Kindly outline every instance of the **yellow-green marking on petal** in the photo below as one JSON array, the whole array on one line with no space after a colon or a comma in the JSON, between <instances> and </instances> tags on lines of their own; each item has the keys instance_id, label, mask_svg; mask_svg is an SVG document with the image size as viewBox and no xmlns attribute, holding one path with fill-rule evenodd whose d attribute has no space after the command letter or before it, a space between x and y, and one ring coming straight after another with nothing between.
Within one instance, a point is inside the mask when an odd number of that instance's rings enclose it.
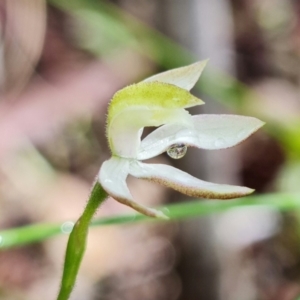
<instances>
[{"instance_id":1,"label":"yellow-green marking on petal","mask_svg":"<svg viewBox=\"0 0 300 300\"><path fill-rule=\"evenodd\" d=\"M193 107L194 106L204 104L204 102L191 94L187 91L174 85L169 84L160 82L143 82L131 85L117 92L113 97L110 103L108 114L108 125L116 115L129 107L134 106L147 106L149 109L154 108L164 108L168 109Z\"/></svg>"},{"instance_id":2,"label":"yellow-green marking on petal","mask_svg":"<svg viewBox=\"0 0 300 300\"><path fill-rule=\"evenodd\" d=\"M151 82L147 83L143 82L141 83L132 85L125 88L115 94L111 101L108 112L107 133L109 144L113 154L128 158L135 157L139 146L141 131L145 126L159 126L167 123L176 122L188 122L190 115L184 108L191 107L205 103L187 91L174 85L160 82Z\"/></svg>"}]
</instances>

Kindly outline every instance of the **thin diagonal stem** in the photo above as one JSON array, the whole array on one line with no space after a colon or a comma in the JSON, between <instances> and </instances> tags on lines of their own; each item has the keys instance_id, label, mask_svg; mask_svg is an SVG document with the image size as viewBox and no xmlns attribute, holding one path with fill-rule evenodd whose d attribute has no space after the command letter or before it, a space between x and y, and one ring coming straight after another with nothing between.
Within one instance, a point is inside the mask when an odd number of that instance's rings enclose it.
<instances>
[{"instance_id":1,"label":"thin diagonal stem","mask_svg":"<svg viewBox=\"0 0 300 300\"><path fill-rule=\"evenodd\" d=\"M88 229L92 218L100 204L107 198L107 193L103 189L101 185L97 181L93 188L84 212L75 224L69 238L66 251L63 274L61 282L61 286L57 300L67 300L72 292L80 266L86 247L88 233Z\"/></svg>"}]
</instances>

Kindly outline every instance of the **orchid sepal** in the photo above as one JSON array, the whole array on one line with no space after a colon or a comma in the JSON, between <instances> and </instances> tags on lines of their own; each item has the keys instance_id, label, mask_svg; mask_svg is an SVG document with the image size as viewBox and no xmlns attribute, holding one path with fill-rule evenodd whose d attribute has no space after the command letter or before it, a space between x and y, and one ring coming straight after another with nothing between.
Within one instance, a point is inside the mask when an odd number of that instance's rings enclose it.
<instances>
[{"instance_id":1,"label":"orchid sepal","mask_svg":"<svg viewBox=\"0 0 300 300\"><path fill-rule=\"evenodd\" d=\"M193 197L212 199L231 199L245 196L254 192L254 190L246 187L212 183L201 180L172 166L161 164L148 164L137 161L131 161L129 174L137 178L149 180L171 188L183 194Z\"/></svg>"},{"instance_id":2,"label":"orchid sepal","mask_svg":"<svg viewBox=\"0 0 300 300\"><path fill-rule=\"evenodd\" d=\"M129 174L130 165L131 161L130 160L114 156L112 156L109 160L105 161L102 165L98 176L98 180L101 184L104 190L116 200L121 203L132 208L140 213L148 216L167 220L168 218L163 212L146 206L138 203L134 201L132 196L127 186L126 179Z\"/></svg>"},{"instance_id":3,"label":"orchid sepal","mask_svg":"<svg viewBox=\"0 0 300 300\"><path fill-rule=\"evenodd\" d=\"M187 66L177 68L157 74L146 79L142 82L154 82L156 81L171 84L186 90L189 91L193 88L196 83L201 75L208 61L208 59L191 64Z\"/></svg>"},{"instance_id":4,"label":"orchid sepal","mask_svg":"<svg viewBox=\"0 0 300 300\"><path fill-rule=\"evenodd\" d=\"M188 124L173 123L162 126L155 130L142 140L137 158L140 160L144 160L158 155L168 150L169 147L175 144L184 144L187 146L210 150L218 150L232 147L240 143L253 134L261 127L264 125L264 122L252 117L232 115L218 115L210 114L208 115L196 115L191 117L191 122Z\"/></svg>"}]
</instances>

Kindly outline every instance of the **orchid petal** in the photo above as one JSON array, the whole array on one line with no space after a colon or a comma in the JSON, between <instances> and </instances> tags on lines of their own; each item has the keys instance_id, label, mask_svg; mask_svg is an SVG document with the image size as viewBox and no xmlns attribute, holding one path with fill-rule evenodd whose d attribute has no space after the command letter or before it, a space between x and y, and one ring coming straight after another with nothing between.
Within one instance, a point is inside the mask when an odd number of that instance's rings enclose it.
<instances>
[{"instance_id":1,"label":"orchid petal","mask_svg":"<svg viewBox=\"0 0 300 300\"><path fill-rule=\"evenodd\" d=\"M128 206L141 213L148 216L157 218L168 219L168 217L162 212L158 210L144 206L144 205L134 202L131 194L126 183L126 179L128 175L130 163L129 159L125 159L113 156L108 160L103 163L100 170L98 179L104 190L116 200L121 203Z\"/></svg>"},{"instance_id":2,"label":"orchid petal","mask_svg":"<svg viewBox=\"0 0 300 300\"><path fill-rule=\"evenodd\" d=\"M139 149L141 129L146 126L159 126L176 120L182 123L190 119L190 115L184 108L202 104L204 102L195 97L185 90L169 84L154 82L152 83L141 83L127 87L116 93L112 100L109 108L107 128L107 134L110 147L113 154L123 157L131 158L135 158Z\"/></svg>"},{"instance_id":3,"label":"orchid petal","mask_svg":"<svg viewBox=\"0 0 300 300\"><path fill-rule=\"evenodd\" d=\"M236 145L244 140L260 128L264 123L256 118L243 116L229 115L214 115L200 115L192 116L190 124L173 123L162 126L151 133L141 142L141 146L137 158L140 160L147 159L158 155L166 151L171 146L175 144L183 144L203 149L214 150L228 148Z\"/></svg>"},{"instance_id":4,"label":"orchid petal","mask_svg":"<svg viewBox=\"0 0 300 300\"><path fill-rule=\"evenodd\" d=\"M162 82L175 85L178 87L185 89L189 91L190 89L194 87L207 63L207 59L190 65L170 70L150 77L144 80L144 82L153 82L155 81Z\"/></svg>"},{"instance_id":5,"label":"orchid petal","mask_svg":"<svg viewBox=\"0 0 300 300\"><path fill-rule=\"evenodd\" d=\"M192 197L200 197L212 199L228 199L240 197L250 194L255 190L245 187L220 184L216 184L209 182L203 181L194 177L187 173L168 165L156 164L147 164L136 161L131 161L129 173L135 177L156 182Z\"/></svg>"}]
</instances>

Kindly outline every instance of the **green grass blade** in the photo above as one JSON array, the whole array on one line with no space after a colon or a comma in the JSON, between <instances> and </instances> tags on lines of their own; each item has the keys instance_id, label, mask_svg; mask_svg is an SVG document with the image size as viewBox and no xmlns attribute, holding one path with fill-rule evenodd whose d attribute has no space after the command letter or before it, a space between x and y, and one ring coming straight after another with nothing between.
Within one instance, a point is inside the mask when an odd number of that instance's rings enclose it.
<instances>
[{"instance_id":1,"label":"green grass blade","mask_svg":"<svg viewBox=\"0 0 300 300\"><path fill-rule=\"evenodd\" d=\"M21 246L27 244L37 242L49 238L62 232L60 225L54 224L34 224L36 225L22 226L24 227L15 228L4 230L0 232L0 248L9 248L17 246Z\"/></svg>"},{"instance_id":2,"label":"green grass blade","mask_svg":"<svg viewBox=\"0 0 300 300\"><path fill-rule=\"evenodd\" d=\"M231 209L243 207L267 206L281 210L291 210L300 208L300 193L285 193L283 194L270 194L251 196L234 200L210 200L206 201L200 200L167 205L160 208L170 217L171 221L210 215L223 212ZM0 246L2 249L20 246L31 243L38 242L62 233L69 233L62 229L65 223L59 224L38 224L5 230L0 232ZM161 220L149 218L138 214L127 214L124 215L95 219L90 226L102 226L126 224L131 224L146 221L157 222Z\"/></svg>"}]
</instances>

